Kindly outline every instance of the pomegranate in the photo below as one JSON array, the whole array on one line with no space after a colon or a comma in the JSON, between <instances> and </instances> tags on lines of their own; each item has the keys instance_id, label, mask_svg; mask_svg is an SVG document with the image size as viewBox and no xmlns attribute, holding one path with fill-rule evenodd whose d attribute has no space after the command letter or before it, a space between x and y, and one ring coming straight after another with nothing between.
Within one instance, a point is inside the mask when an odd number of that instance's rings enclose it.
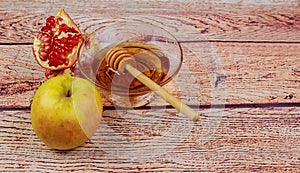
<instances>
[{"instance_id":1,"label":"pomegranate","mask_svg":"<svg viewBox=\"0 0 300 173\"><path fill-rule=\"evenodd\" d=\"M67 13L63 9L59 9L58 13L54 16L51 16L46 19L46 25L42 27L40 31L34 39L33 50L34 55L38 63L44 68L46 68L46 77L50 76L51 73L58 74L67 69L71 67L76 63L78 56L80 48L84 41L84 36L76 25Z\"/></svg>"},{"instance_id":2,"label":"pomegranate","mask_svg":"<svg viewBox=\"0 0 300 173\"><path fill-rule=\"evenodd\" d=\"M71 68L60 70L54 70L46 69L45 71L45 75L47 79L48 79L61 75L66 75L73 76L73 69L71 66Z\"/></svg>"}]
</instances>

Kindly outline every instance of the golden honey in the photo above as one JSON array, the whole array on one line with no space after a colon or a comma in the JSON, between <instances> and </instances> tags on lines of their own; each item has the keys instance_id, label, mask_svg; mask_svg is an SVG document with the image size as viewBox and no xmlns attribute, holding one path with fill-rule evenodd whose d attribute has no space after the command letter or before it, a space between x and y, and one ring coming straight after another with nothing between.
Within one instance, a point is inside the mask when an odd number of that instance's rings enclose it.
<instances>
[{"instance_id":1,"label":"golden honey","mask_svg":"<svg viewBox=\"0 0 300 173\"><path fill-rule=\"evenodd\" d=\"M129 90L130 93L138 93L143 92L149 90L146 86L136 79L129 73L125 71L119 69L120 64L124 62L130 57L130 61L135 67L137 69L143 73L148 77L155 82L159 84L164 80L168 72L170 63L168 58L164 54L158 47L150 43L127 41L120 43L103 49L97 54L98 58L102 60L98 68L96 76L96 82L101 86L115 90Z\"/></svg>"}]
</instances>

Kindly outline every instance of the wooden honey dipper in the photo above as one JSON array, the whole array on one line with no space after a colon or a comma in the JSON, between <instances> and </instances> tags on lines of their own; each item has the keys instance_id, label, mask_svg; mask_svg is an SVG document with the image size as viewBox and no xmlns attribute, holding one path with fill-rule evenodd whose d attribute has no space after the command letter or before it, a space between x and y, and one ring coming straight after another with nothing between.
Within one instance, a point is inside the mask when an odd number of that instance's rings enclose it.
<instances>
[{"instance_id":1,"label":"wooden honey dipper","mask_svg":"<svg viewBox=\"0 0 300 173\"><path fill-rule=\"evenodd\" d=\"M126 48L120 47L116 47L114 48L109 50L106 54L105 60L108 66L113 70L117 72L123 72L127 71L142 83L153 91L159 96L169 103L170 104L178 111L183 114L188 118L193 121L196 121L200 119L200 115L194 110L190 107L182 102L177 98L169 93L163 88L149 78L136 68L135 67L137 62L134 60L133 55L129 54Z\"/></svg>"}]
</instances>

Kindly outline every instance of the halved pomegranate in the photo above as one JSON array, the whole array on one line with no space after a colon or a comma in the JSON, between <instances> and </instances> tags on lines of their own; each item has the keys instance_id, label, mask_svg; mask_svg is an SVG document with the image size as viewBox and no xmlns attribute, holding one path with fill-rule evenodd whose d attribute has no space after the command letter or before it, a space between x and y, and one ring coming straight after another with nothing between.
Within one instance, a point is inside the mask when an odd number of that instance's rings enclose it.
<instances>
[{"instance_id":1,"label":"halved pomegranate","mask_svg":"<svg viewBox=\"0 0 300 173\"><path fill-rule=\"evenodd\" d=\"M84 36L76 25L67 13L63 9L59 9L58 13L54 16L50 16L50 17L46 19L46 25L42 27L38 35L34 38L33 51L35 57L37 61L42 67L47 69L46 72L50 70L60 71L72 67L76 63L78 56L80 48L84 41Z\"/></svg>"}]
</instances>

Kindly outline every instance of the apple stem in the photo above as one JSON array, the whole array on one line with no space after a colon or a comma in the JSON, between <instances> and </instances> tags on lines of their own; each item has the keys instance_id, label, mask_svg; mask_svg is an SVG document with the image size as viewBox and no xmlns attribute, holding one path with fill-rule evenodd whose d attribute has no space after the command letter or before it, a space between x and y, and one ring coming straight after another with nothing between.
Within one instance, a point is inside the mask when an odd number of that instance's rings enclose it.
<instances>
[{"instance_id":1,"label":"apple stem","mask_svg":"<svg viewBox=\"0 0 300 173\"><path fill-rule=\"evenodd\" d=\"M71 91L69 89L66 94L66 97L71 97Z\"/></svg>"}]
</instances>

